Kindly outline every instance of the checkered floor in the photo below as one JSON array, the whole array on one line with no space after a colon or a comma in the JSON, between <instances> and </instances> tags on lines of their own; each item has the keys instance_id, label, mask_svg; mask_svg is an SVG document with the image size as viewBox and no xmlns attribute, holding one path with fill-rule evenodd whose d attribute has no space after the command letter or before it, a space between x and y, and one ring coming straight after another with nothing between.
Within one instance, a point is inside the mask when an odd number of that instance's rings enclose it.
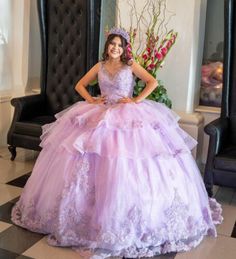
<instances>
[{"instance_id":1,"label":"checkered floor","mask_svg":"<svg viewBox=\"0 0 236 259\"><path fill-rule=\"evenodd\" d=\"M29 258L42 259L75 259L82 258L79 254L69 248L52 247L47 245L45 236L26 230L12 224L10 219L11 209L18 199L33 167L37 154L32 151L19 150L15 162L10 161L10 156L7 149L3 147L0 150L0 259L25 259ZM214 187L215 198L222 204L223 210L224 222L217 228L218 234L218 238L205 238L203 242L196 248L187 253L167 254L169 255L154 257L161 259L236 259L236 190L228 188L222 188Z\"/></svg>"}]
</instances>

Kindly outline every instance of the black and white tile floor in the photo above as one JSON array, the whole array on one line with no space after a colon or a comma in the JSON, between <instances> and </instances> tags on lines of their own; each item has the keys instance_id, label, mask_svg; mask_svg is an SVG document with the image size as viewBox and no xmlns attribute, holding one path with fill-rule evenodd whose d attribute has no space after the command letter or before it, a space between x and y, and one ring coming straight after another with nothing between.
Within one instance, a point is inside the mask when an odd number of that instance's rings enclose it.
<instances>
[{"instance_id":1,"label":"black and white tile floor","mask_svg":"<svg viewBox=\"0 0 236 259\"><path fill-rule=\"evenodd\" d=\"M45 236L25 230L12 224L10 217L11 209L20 196L23 187L29 176L34 164L36 155L33 151L18 150L17 158L14 162L10 161L10 156L6 147L0 148L0 259L25 259L29 258L42 259L77 259L82 258L79 254L69 248L50 247L46 242ZM224 221L221 225L217 227L218 233L218 238L205 238L203 242L196 248L186 253L169 254L169 255L154 257L161 259L236 259L236 190L228 188L221 188L215 187L215 198L222 204L223 210Z\"/></svg>"}]
</instances>

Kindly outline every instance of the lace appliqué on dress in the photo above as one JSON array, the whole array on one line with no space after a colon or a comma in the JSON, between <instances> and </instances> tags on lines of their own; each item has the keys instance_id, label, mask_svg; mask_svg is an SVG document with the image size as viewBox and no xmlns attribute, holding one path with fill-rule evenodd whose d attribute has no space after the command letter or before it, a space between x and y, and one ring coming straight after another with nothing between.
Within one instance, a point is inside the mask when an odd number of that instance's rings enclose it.
<instances>
[{"instance_id":1,"label":"lace appliqu\u00e9 on dress","mask_svg":"<svg viewBox=\"0 0 236 259\"><path fill-rule=\"evenodd\" d=\"M94 204L94 188L89 186L88 180L89 164L86 156L81 156L78 161L73 174L67 180L61 194L57 197L53 207L49 208L46 212L43 213L37 209L37 200L32 199L28 202L27 206L23 205L19 202L17 202L12 211L12 219L16 224L29 229L33 231L47 234L48 233L54 233L56 236L50 236L53 245L57 245L58 241L57 238L61 239L62 236L66 243L69 243L73 239L80 240L75 236L77 235L74 227L77 223L79 228L80 227L86 228L88 223L85 216L82 212L79 212L76 199L84 199L90 204ZM62 239L60 242L65 243Z\"/></svg>"},{"instance_id":2,"label":"lace appliqu\u00e9 on dress","mask_svg":"<svg viewBox=\"0 0 236 259\"><path fill-rule=\"evenodd\" d=\"M203 218L197 220L193 215L189 215L189 208L182 200L177 191L175 189L174 197L170 207L165 210L164 213L166 217L166 224L154 230L149 230L147 222L143 221L142 216L142 210L134 206L128 213L126 219L121 225L122 227L119 232L113 231L109 231L102 233L99 237L99 243L103 244L107 247L117 246L118 247L123 247L123 250L115 250L111 251L107 250L107 256L122 256L135 258L138 257L149 257L175 251L187 251L198 245L209 230L206 220ZM131 245L129 242L130 240L134 240Z\"/></svg>"},{"instance_id":3,"label":"lace appliqu\u00e9 on dress","mask_svg":"<svg viewBox=\"0 0 236 259\"><path fill-rule=\"evenodd\" d=\"M53 245L81 247L87 247L96 253L106 255L132 257L153 256L175 251L187 251L199 244L203 237L208 233L215 234L214 226L209 230L209 208L204 208L202 214L202 218L195 218L195 216L190 214L189 208L182 200L177 190L175 190L171 204L163 212L166 218L165 222L161 222L157 214L156 224L163 224L150 227L150 223L144 220L145 217L141 208L134 204L127 212L126 216L121 218L114 217L113 227L109 229L105 226L95 229L91 225L91 218L94 212L95 196L94 184L89 179L93 177L88 177L90 172L90 166L85 155L78 159L76 169L66 182L62 195L57 198L57 206L51 208L42 216L38 216L36 201L32 200L27 207L22 207L21 204L16 204L13 213L13 221L22 226L37 232L51 233L48 238L49 244ZM84 200L87 206L80 206ZM102 248L102 252L98 249Z\"/></svg>"}]
</instances>

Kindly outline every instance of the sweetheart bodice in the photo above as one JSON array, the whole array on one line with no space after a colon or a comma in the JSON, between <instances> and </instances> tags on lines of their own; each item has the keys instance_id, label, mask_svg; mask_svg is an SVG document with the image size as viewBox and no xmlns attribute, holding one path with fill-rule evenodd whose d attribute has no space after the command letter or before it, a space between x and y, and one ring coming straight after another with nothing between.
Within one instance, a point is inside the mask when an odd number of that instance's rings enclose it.
<instances>
[{"instance_id":1,"label":"sweetheart bodice","mask_svg":"<svg viewBox=\"0 0 236 259\"><path fill-rule=\"evenodd\" d=\"M118 71L115 75L111 75L107 70L104 65L105 64L101 62L100 64L100 68L98 74L98 80L101 93L102 96L106 96L107 101L111 102L115 102L119 99L123 97L132 97L134 86L134 78L132 72L131 67L127 65L125 65L121 68Z\"/></svg>"}]
</instances>

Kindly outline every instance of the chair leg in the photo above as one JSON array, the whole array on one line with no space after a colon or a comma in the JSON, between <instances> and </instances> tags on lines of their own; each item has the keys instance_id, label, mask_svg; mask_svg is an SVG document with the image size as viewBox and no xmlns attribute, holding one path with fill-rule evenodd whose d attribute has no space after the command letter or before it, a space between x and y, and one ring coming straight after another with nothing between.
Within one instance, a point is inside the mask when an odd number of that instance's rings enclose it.
<instances>
[{"instance_id":1,"label":"chair leg","mask_svg":"<svg viewBox=\"0 0 236 259\"><path fill-rule=\"evenodd\" d=\"M12 146L8 146L8 150L9 150L12 156L11 157L11 161L15 161L14 160L16 156L16 147Z\"/></svg>"}]
</instances>

